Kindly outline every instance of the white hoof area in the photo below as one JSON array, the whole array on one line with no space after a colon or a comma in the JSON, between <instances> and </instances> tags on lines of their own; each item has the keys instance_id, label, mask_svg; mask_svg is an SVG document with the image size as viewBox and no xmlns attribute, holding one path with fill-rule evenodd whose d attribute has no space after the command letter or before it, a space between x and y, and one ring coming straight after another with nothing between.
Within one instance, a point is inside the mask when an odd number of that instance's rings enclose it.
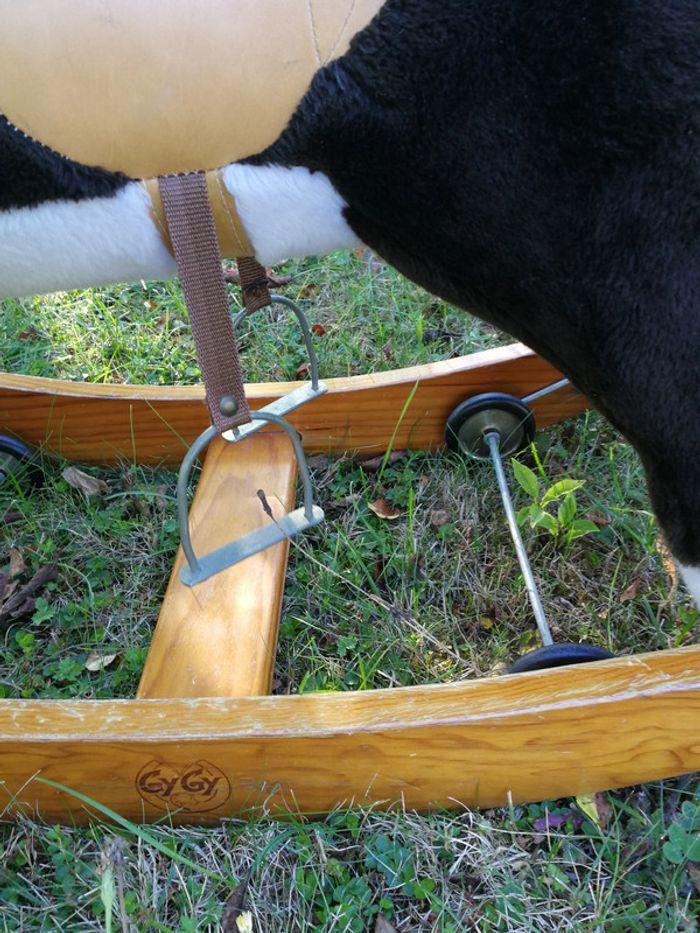
<instances>
[{"instance_id":1,"label":"white hoof area","mask_svg":"<svg viewBox=\"0 0 700 933\"><path fill-rule=\"evenodd\" d=\"M686 566L679 564L679 568L684 581L698 608L700 608L700 567Z\"/></svg>"}]
</instances>

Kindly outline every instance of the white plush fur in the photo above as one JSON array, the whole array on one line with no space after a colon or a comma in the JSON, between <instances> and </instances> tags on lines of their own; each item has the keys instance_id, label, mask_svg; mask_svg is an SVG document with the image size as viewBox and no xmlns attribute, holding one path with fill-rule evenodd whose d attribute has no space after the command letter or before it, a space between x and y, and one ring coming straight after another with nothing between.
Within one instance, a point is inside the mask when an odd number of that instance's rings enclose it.
<instances>
[{"instance_id":1,"label":"white plush fur","mask_svg":"<svg viewBox=\"0 0 700 933\"><path fill-rule=\"evenodd\" d=\"M21 296L118 282L168 278L175 274L175 263L162 241L151 216L148 196L139 184L130 183L113 197L77 201L51 201L36 207L0 212L0 297ZM225 183L234 195L244 227L261 263L270 266L290 257L321 254L360 243L343 218L344 203L325 176L300 167L229 165L223 172Z\"/></svg>"},{"instance_id":2,"label":"white plush fur","mask_svg":"<svg viewBox=\"0 0 700 933\"><path fill-rule=\"evenodd\" d=\"M0 212L0 297L23 296L114 282L173 277L176 264L164 245L151 217L148 196L139 184L129 184L113 197L78 201L53 201L29 208Z\"/></svg>"},{"instance_id":3,"label":"white plush fur","mask_svg":"<svg viewBox=\"0 0 700 933\"><path fill-rule=\"evenodd\" d=\"M241 219L257 257L265 265L274 265L287 258L321 255L338 249L356 247L360 242L345 220L343 213L345 203L326 176L319 172L312 173L304 167L256 166L233 164L223 170L224 183L234 196Z\"/></svg>"},{"instance_id":4,"label":"white plush fur","mask_svg":"<svg viewBox=\"0 0 700 933\"><path fill-rule=\"evenodd\" d=\"M686 566L679 564L679 568L685 583L698 608L700 608L700 567Z\"/></svg>"}]
</instances>

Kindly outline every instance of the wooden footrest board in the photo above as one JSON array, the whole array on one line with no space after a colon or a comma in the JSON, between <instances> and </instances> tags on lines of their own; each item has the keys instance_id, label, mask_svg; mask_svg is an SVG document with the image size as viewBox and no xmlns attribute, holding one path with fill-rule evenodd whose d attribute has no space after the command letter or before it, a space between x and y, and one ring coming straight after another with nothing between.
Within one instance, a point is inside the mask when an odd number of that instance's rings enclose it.
<instances>
[{"instance_id":1,"label":"wooden footrest board","mask_svg":"<svg viewBox=\"0 0 700 933\"><path fill-rule=\"evenodd\" d=\"M139 699L263 695L270 690L289 543L285 540L192 587L185 586L178 575L185 558L179 550L138 690ZM198 556L271 522L257 494L262 489L276 518L293 508L296 485L296 462L290 441L284 434L257 434L234 446L218 440L209 447L190 515L193 544Z\"/></svg>"}]
</instances>

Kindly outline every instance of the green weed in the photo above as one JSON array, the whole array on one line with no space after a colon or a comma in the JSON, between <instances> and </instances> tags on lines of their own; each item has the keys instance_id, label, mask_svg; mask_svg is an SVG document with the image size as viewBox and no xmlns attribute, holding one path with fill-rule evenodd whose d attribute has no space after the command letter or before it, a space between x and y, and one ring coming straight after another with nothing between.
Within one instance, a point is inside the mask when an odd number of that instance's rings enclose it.
<instances>
[{"instance_id":1,"label":"green weed","mask_svg":"<svg viewBox=\"0 0 700 933\"><path fill-rule=\"evenodd\" d=\"M590 520L577 518L578 506L575 492L583 487L585 481L564 478L557 481L540 493L539 482L535 473L528 467L514 458L512 464L515 479L520 486L533 500L530 504L521 508L517 513L517 521L522 528L528 521L531 528L543 529L551 535L557 545L563 545L566 553L575 539L598 531L598 526ZM556 513L547 511L547 506L556 506Z\"/></svg>"}]
</instances>

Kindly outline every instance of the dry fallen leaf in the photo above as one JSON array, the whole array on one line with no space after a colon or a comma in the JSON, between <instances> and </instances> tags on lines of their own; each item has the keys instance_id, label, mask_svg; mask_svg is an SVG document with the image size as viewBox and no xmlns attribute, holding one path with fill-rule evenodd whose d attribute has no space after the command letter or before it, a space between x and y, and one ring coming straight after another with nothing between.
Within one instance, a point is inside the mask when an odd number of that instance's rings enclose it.
<instances>
[{"instance_id":1,"label":"dry fallen leaf","mask_svg":"<svg viewBox=\"0 0 700 933\"><path fill-rule=\"evenodd\" d=\"M96 652L92 652L88 656L85 662L85 668L91 672L95 672L103 670L111 664L116 658L118 654L111 654L101 655Z\"/></svg>"},{"instance_id":2,"label":"dry fallen leaf","mask_svg":"<svg viewBox=\"0 0 700 933\"><path fill-rule=\"evenodd\" d=\"M646 586L645 581L640 577L634 579L621 595L619 600L621 604L628 602L636 598L641 590L643 590Z\"/></svg>"},{"instance_id":3,"label":"dry fallen leaf","mask_svg":"<svg viewBox=\"0 0 700 933\"><path fill-rule=\"evenodd\" d=\"M314 323L311 327L312 333L317 336L322 336L326 333L326 329L323 325L318 323Z\"/></svg>"},{"instance_id":4,"label":"dry fallen leaf","mask_svg":"<svg viewBox=\"0 0 700 933\"><path fill-rule=\"evenodd\" d=\"M168 502L168 494L169 490L167 484L164 484L157 487L155 491L154 502L157 508L161 509L167 506Z\"/></svg>"},{"instance_id":5,"label":"dry fallen leaf","mask_svg":"<svg viewBox=\"0 0 700 933\"><path fill-rule=\"evenodd\" d=\"M10 561L7 573L0 573L0 602L4 603L11 599L11 598L19 586L20 582L18 578L26 568L26 566L20 553L16 548L10 548Z\"/></svg>"},{"instance_id":6,"label":"dry fallen leaf","mask_svg":"<svg viewBox=\"0 0 700 933\"><path fill-rule=\"evenodd\" d=\"M222 933L252 933L252 915L245 907L245 899L249 882L248 878L238 884L229 897L223 909L220 925Z\"/></svg>"},{"instance_id":7,"label":"dry fallen leaf","mask_svg":"<svg viewBox=\"0 0 700 933\"><path fill-rule=\"evenodd\" d=\"M433 527L438 528L442 527L450 522L451 518L450 513L445 510L433 510L430 514L430 523Z\"/></svg>"},{"instance_id":8,"label":"dry fallen leaf","mask_svg":"<svg viewBox=\"0 0 700 933\"><path fill-rule=\"evenodd\" d=\"M606 795L600 792L593 794L575 796L575 801L578 808L596 824L602 830L606 829L609 824L613 814L613 809Z\"/></svg>"},{"instance_id":9,"label":"dry fallen leaf","mask_svg":"<svg viewBox=\"0 0 700 933\"><path fill-rule=\"evenodd\" d=\"M375 273L380 271L383 269L384 265L383 261L373 253L373 251L366 247L362 246L357 248L352 252L356 258L366 264L371 272Z\"/></svg>"},{"instance_id":10,"label":"dry fallen leaf","mask_svg":"<svg viewBox=\"0 0 700 933\"><path fill-rule=\"evenodd\" d=\"M62 473L63 479L73 488L80 491L85 495L86 499L108 492L108 486L104 481L88 474L73 466L64 469Z\"/></svg>"},{"instance_id":11,"label":"dry fallen leaf","mask_svg":"<svg viewBox=\"0 0 700 933\"><path fill-rule=\"evenodd\" d=\"M57 568L54 563L40 568L27 583L14 592L16 588L13 582L8 588L6 582L9 578L4 575L0 575L4 579L2 588L3 592L3 602L0 608L0 632L4 631L11 622L32 613L35 607L35 598L38 594L47 584L57 579Z\"/></svg>"},{"instance_id":12,"label":"dry fallen leaf","mask_svg":"<svg viewBox=\"0 0 700 933\"><path fill-rule=\"evenodd\" d=\"M307 362L303 362L297 369L295 375L297 379L301 380L309 377L310 371L310 364Z\"/></svg>"},{"instance_id":13,"label":"dry fallen leaf","mask_svg":"<svg viewBox=\"0 0 700 933\"><path fill-rule=\"evenodd\" d=\"M10 580L21 574L26 569L26 565L19 551L15 548L10 548L10 564L8 574Z\"/></svg>"},{"instance_id":14,"label":"dry fallen leaf","mask_svg":"<svg viewBox=\"0 0 700 933\"><path fill-rule=\"evenodd\" d=\"M613 814L613 808L606 794L599 792L595 794L596 806L600 821L600 825L602 829L606 829L612 820Z\"/></svg>"},{"instance_id":15,"label":"dry fallen leaf","mask_svg":"<svg viewBox=\"0 0 700 933\"><path fill-rule=\"evenodd\" d=\"M687 868L688 875L696 890L700 895L700 867L697 867L690 863L688 863Z\"/></svg>"},{"instance_id":16,"label":"dry fallen leaf","mask_svg":"<svg viewBox=\"0 0 700 933\"><path fill-rule=\"evenodd\" d=\"M596 800L594 794L588 794L586 795L580 795L575 797L575 801L577 806L596 826L601 827L601 821L597 806Z\"/></svg>"},{"instance_id":17,"label":"dry fallen leaf","mask_svg":"<svg viewBox=\"0 0 700 933\"><path fill-rule=\"evenodd\" d=\"M382 915L380 913L375 921L374 933L396 933L396 929L393 924Z\"/></svg>"},{"instance_id":18,"label":"dry fallen leaf","mask_svg":"<svg viewBox=\"0 0 700 933\"><path fill-rule=\"evenodd\" d=\"M361 467L365 472L374 473L378 472L383 467L386 458L386 466L392 465L406 456L406 450L398 450L396 451L391 451L388 457L384 454L369 458L361 461Z\"/></svg>"},{"instance_id":19,"label":"dry fallen leaf","mask_svg":"<svg viewBox=\"0 0 700 933\"><path fill-rule=\"evenodd\" d=\"M381 519L390 520L394 520L400 517L401 511L395 506L383 498L380 498L368 504L369 509Z\"/></svg>"},{"instance_id":20,"label":"dry fallen leaf","mask_svg":"<svg viewBox=\"0 0 700 933\"><path fill-rule=\"evenodd\" d=\"M606 526L610 524L610 518L606 513L601 510L592 510L587 512L585 516L587 519L600 527Z\"/></svg>"}]
</instances>

